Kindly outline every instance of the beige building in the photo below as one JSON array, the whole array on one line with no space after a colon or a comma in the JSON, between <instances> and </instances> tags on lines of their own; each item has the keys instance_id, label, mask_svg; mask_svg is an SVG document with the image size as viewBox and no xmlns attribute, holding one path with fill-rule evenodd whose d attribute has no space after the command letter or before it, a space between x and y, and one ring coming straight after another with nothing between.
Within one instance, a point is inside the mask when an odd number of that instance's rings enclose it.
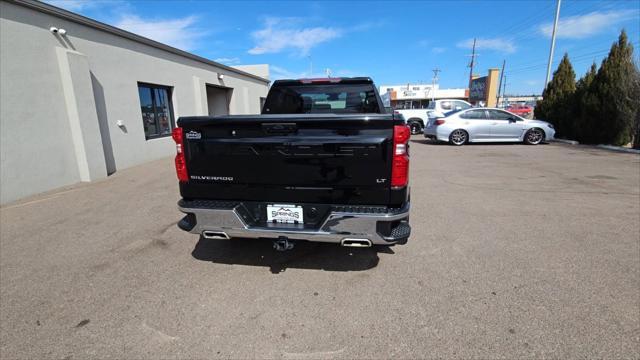
<instances>
[{"instance_id":1,"label":"beige building","mask_svg":"<svg viewBox=\"0 0 640 360\"><path fill-rule=\"evenodd\" d=\"M178 117L185 115L257 114L268 89L268 66L260 65L232 68L41 2L25 0L0 0L0 203L4 204L30 195L79 182L104 178L119 170L156 159L173 155L176 149L170 135Z\"/></svg>"}]
</instances>

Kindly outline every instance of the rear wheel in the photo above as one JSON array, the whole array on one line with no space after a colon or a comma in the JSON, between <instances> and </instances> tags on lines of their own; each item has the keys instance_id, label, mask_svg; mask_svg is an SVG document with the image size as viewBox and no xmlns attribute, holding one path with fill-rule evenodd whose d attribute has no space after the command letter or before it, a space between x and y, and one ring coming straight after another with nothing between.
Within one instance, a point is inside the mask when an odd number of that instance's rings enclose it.
<instances>
[{"instance_id":1,"label":"rear wheel","mask_svg":"<svg viewBox=\"0 0 640 360\"><path fill-rule=\"evenodd\" d=\"M422 127L420 123L418 122L410 122L409 125L411 133L412 134L418 134L422 132Z\"/></svg>"},{"instance_id":2,"label":"rear wheel","mask_svg":"<svg viewBox=\"0 0 640 360\"><path fill-rule=\"evenodd\" d=\"M541 129L537 128L532 128L526 132L524 138L524 142L529 145L538 145L544 140L545 136L544 132Z\"/></svg>"},{"instance_id":3,"label":"rear wheel","mask_svg":"<svg viewBox=\"0 0 640 360\"><path fill-rule=\"evenodd\" d=\"M468 139L468 133L464 130L460 129L456 129L450 134L449 141L452 145L460 146L466 143Z\"/></svg>"}]
</instances>

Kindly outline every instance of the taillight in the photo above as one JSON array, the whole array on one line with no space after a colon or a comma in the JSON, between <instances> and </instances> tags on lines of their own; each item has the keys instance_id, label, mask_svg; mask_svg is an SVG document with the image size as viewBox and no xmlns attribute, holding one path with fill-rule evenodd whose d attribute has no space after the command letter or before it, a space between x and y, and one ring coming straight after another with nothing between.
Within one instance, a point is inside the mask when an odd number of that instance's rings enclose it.
<instances>
[{"instance_id":1,"label":"taillight","mask_svg":"<svg viewBox=\"0 0 640 360\"><path fill-rule=\"evenodd\" d=\"M394 125L393 148L392 175L391 184L392 188L401 188L407 186L409 173L409 153L408 144L410 136L410 128L406 125Z\"/></svg>"},{"instance_id":2,"label":"taillight","mask_svg":"<svg viewBox=\"0 0 640 360\"><path fill-rule=\"evenodd\" d=\"M184 152L183 128L179 127L175 127L172 132L172 136L176 144L176 151L175 164L177 176L180 182L187 182L189 178L186 166L186 162Z\"/></svg>"},{"instance_id":3,"label":"taillight","mask_svg":"<svg viewBox=\"0 0 640 360\"><path fill-rule=\"evenodd\" d=\"M441 125L445 123L445 120L443 119L436 119L434 124L437 125L435 126Z\"/></svg>"}]
</instances>

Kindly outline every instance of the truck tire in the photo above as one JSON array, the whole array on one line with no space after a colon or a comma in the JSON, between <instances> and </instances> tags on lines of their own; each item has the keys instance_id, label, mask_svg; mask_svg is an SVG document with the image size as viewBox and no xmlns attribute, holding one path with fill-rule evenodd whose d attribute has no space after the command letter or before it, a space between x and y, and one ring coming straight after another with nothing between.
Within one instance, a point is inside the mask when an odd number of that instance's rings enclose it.
<instances>
[{"instance_id":1,"label":"truck tire","mask_svg":"<svg viewBox=\"0 0 640 360\"><path fill-rule=\"evenodd\" d=\"M415 135L416 134L422 133L423 129L423 127L421 123L422 122L417 119L409 119L407 122L410 128L411 132L411 134Z\"/></svg>"}]
</instances>

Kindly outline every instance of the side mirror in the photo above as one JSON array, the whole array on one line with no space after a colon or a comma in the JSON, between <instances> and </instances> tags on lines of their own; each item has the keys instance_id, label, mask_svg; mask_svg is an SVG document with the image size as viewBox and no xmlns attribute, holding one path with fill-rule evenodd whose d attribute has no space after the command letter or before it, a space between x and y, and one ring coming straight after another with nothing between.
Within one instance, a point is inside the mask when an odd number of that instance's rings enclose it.
<instances>
[{"instance_id":1,"label":"side mirror","mask_svg":"<svg viewBox=\"0 0 640 360\"><path fill-rule=\"evenodd\" d=\"M514 116L513 116L508 119L510 123L511 122L517 122L518 120L518 118Z\"/></svg>"}]
</instances>

